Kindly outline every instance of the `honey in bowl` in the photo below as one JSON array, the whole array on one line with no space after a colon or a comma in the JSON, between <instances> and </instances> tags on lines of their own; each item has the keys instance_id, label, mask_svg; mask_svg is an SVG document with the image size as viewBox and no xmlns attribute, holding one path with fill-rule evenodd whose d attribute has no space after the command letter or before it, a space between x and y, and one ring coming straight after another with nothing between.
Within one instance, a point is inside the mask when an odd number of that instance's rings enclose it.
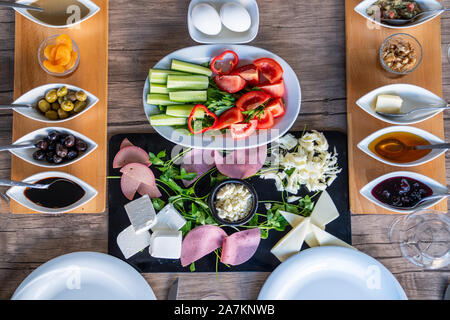
<instances>
[{"instance_id":1,"label":"honey in bowl","mask_svg":"<svg viewBox=\"0 0 450 320\"><path fill-rule=\"evenodd\" d=\"M403 163L408 163L416 161L424 157L430 153L432 149L424 150L420 150L414 149L415 146L424 145L430 145L430 142L423 138L415 134L407 132L390 132L379 137L369 144L369 150L386 161L402 164Z\"/></svg>"},{"instance_id":2,"label":"honey in bowl","mask_svg":"<svg viewBox=\"0 0 450 320\"><path fill-rule=\"evenodd\" d=\"M38 0L30 4L44 9L44 11L40 12L31 10L27 10L28 13L37 19L47 24L57 26L62 26L73 23L77 21L81 20L87 16L90 11L88 7L76 0Z\"/></svg>"}]
</instances>

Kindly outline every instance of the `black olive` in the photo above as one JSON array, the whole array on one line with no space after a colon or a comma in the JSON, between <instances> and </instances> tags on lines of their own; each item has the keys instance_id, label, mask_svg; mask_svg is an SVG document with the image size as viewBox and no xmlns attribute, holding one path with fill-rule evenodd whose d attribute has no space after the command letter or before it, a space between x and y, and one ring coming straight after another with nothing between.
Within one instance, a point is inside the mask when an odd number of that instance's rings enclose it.
<instances>
[{"instance_id":1,"label":"black olive","mask_svg":"<svg viewBox=\"0 0 450 320\"><path fill-rule=\"evenodd\" d=\"M75 159L78 155L78 152L76 150L72 149L68 151L66 158L67 160L71 160Z\"/></svg>"},{"instance_id":2,"label":"black olive","mask_svg":"<svg viewBox=\"0 0 450 320\"><path fill-rule=\"evenodd\" d=\"M47 150L48 151L55 151L56 147L56 143L54 142L52 142L48 145Z\"/></svg>"},{"instance_id":3,"label":"black olive","mask_svg":"<svg viewBox=\"0 0 450 320\"><path fill-rule=\"evenodd\" d=\"M60 135L60 133L56 131L51 131L48 135L48 139L53 142L59 139Z\"/></svg>"},{"instance_id":4,"label":"black olive","mask_svg":"<svg viewBox=\"0 0 450 320\"><path fill-rule=\"evenodd\" d=\"M64 143L66 147L70 148L74 146L75 144L76 139L75 138L73 135L68 135L65 140Z\"/></svg>"},{"instance_id":5,"label":"black olive","mask_svg":"<svg viewBox=\"0 0 450 320\"><path fill-rule=\"evenodd\" d=\"M54 155L55 155L53 151L47 151L46 155L45 157L47 162L51 163L55 162L53 160Z\"/></svg>"},{"instance_id":6,"label":"black olive","mask_svg":"<svg viewBox=\"0 0 450 320\"><path fill-rule=\"evenodd\" d=\"M61 134L59 137L59 139L60 143L64 144L65 140L68 136L67 134Z\"/></svg>"},{"instance_id":7,"label":"black olive","mask_svg":"<svg viewBox=\"0 0 450 320\"><path fill-rule=\"evenodd\" d=\"M48 148L49 144L47 140L40 140L35 144L36 148L43 150L46 150Z\"/></svg>"},{"instance_id":8,"label":"black olive","mask_svg":"<svg viewBox=\"0 0 450 320\"><path fill-rule=\"evenodd\" d=\"M40 161L44 160L46 155L44 151L42 150L38 150L33 153L33 159Z\"/></svg>"},{"instance_id":9,"label":"black olive","mask_svg":"<svg viewBox=\"0 0 450 320\"><path fill-rule=\"evenodd\" d=\"M76 149L80 152L82 152L86 150L87 148L87 143L80 139L77 139L76 142Z\"/></svg>"},{"instance_id":10,"label":"black olive","mask_svg":"<svg viewBox=\"0 0 450 320\"><path fill-rule=\"evenodd\" d=\"M57 144L56 145L56 155L62 158L64 158L66 157L68 153L68 149L63 145L59 143Z\"/></svg>"},{"instance_id":11,"label":"black olive","mask_svg":"<svg viewBox=\"0 0 450 320\"><path fill-rule=\"evenodd\" d=\"M63 160L63 158L57 155L54 155L53 158L53 162L56 164L58 164L62 162Z\"/></svg>"}]
</instances>

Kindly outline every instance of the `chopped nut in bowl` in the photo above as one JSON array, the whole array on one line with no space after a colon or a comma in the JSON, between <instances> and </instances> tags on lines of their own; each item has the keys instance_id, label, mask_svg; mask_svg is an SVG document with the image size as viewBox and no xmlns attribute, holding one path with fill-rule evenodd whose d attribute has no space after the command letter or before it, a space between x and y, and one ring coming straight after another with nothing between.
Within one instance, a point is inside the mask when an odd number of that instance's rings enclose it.
<instances>
[{"instance_id":1,"label":"chopped nut in bowl","mask_svg":"<svg viewBox=\"0 0 450 320\"><path fill-rule=\"evenodd\" d=\"M420 65L422 58L422 48L419 42L411 35L403 33L398 33L390 36L382 43L380 50L380 62L384 69L392 73L402 75L407 74L415 70Z\"/></svg>"}]
</instances>

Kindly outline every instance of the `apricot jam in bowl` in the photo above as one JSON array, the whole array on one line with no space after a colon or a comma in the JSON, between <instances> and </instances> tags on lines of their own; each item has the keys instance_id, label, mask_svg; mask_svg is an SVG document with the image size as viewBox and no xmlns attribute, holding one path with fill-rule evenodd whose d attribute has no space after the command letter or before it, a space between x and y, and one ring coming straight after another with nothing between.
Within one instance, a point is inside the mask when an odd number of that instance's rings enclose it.
<instances>
[{"instance_id":1,"label":"apricot jam in bowl","mask_svg":"<svg viewBox=\"0 0 450 320\"><path fill-rule=\"evenodd\" d=\"M38 51L38 60L41 67L47 74L57 77L64 77L69 75L77 69L80 61L80 51L75 41L65 34L51 36L42 42Z\"/></svg>"}]
</instances>

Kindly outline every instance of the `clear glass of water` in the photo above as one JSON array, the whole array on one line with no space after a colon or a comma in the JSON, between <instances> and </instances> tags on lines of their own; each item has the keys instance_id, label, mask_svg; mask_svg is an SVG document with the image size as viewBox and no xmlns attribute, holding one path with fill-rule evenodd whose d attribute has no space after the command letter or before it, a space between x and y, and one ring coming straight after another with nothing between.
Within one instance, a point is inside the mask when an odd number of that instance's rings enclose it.
<instances>
[{"instance_id":1,"label":"clear glass of water","mask_svg":"<svg viewBox=\"0 0 450 320\"><path fill-rule=\"evenodd\" d=\"M394 221L390 231L390 239L392 243L399 245L401 251L404 257L405 257L414 264L425 269L438 269L447 266L450 262L450 218L448 213L443 213L432 210L420 210L405 216L401 216Z\"/></svg>"}]
</instances>

